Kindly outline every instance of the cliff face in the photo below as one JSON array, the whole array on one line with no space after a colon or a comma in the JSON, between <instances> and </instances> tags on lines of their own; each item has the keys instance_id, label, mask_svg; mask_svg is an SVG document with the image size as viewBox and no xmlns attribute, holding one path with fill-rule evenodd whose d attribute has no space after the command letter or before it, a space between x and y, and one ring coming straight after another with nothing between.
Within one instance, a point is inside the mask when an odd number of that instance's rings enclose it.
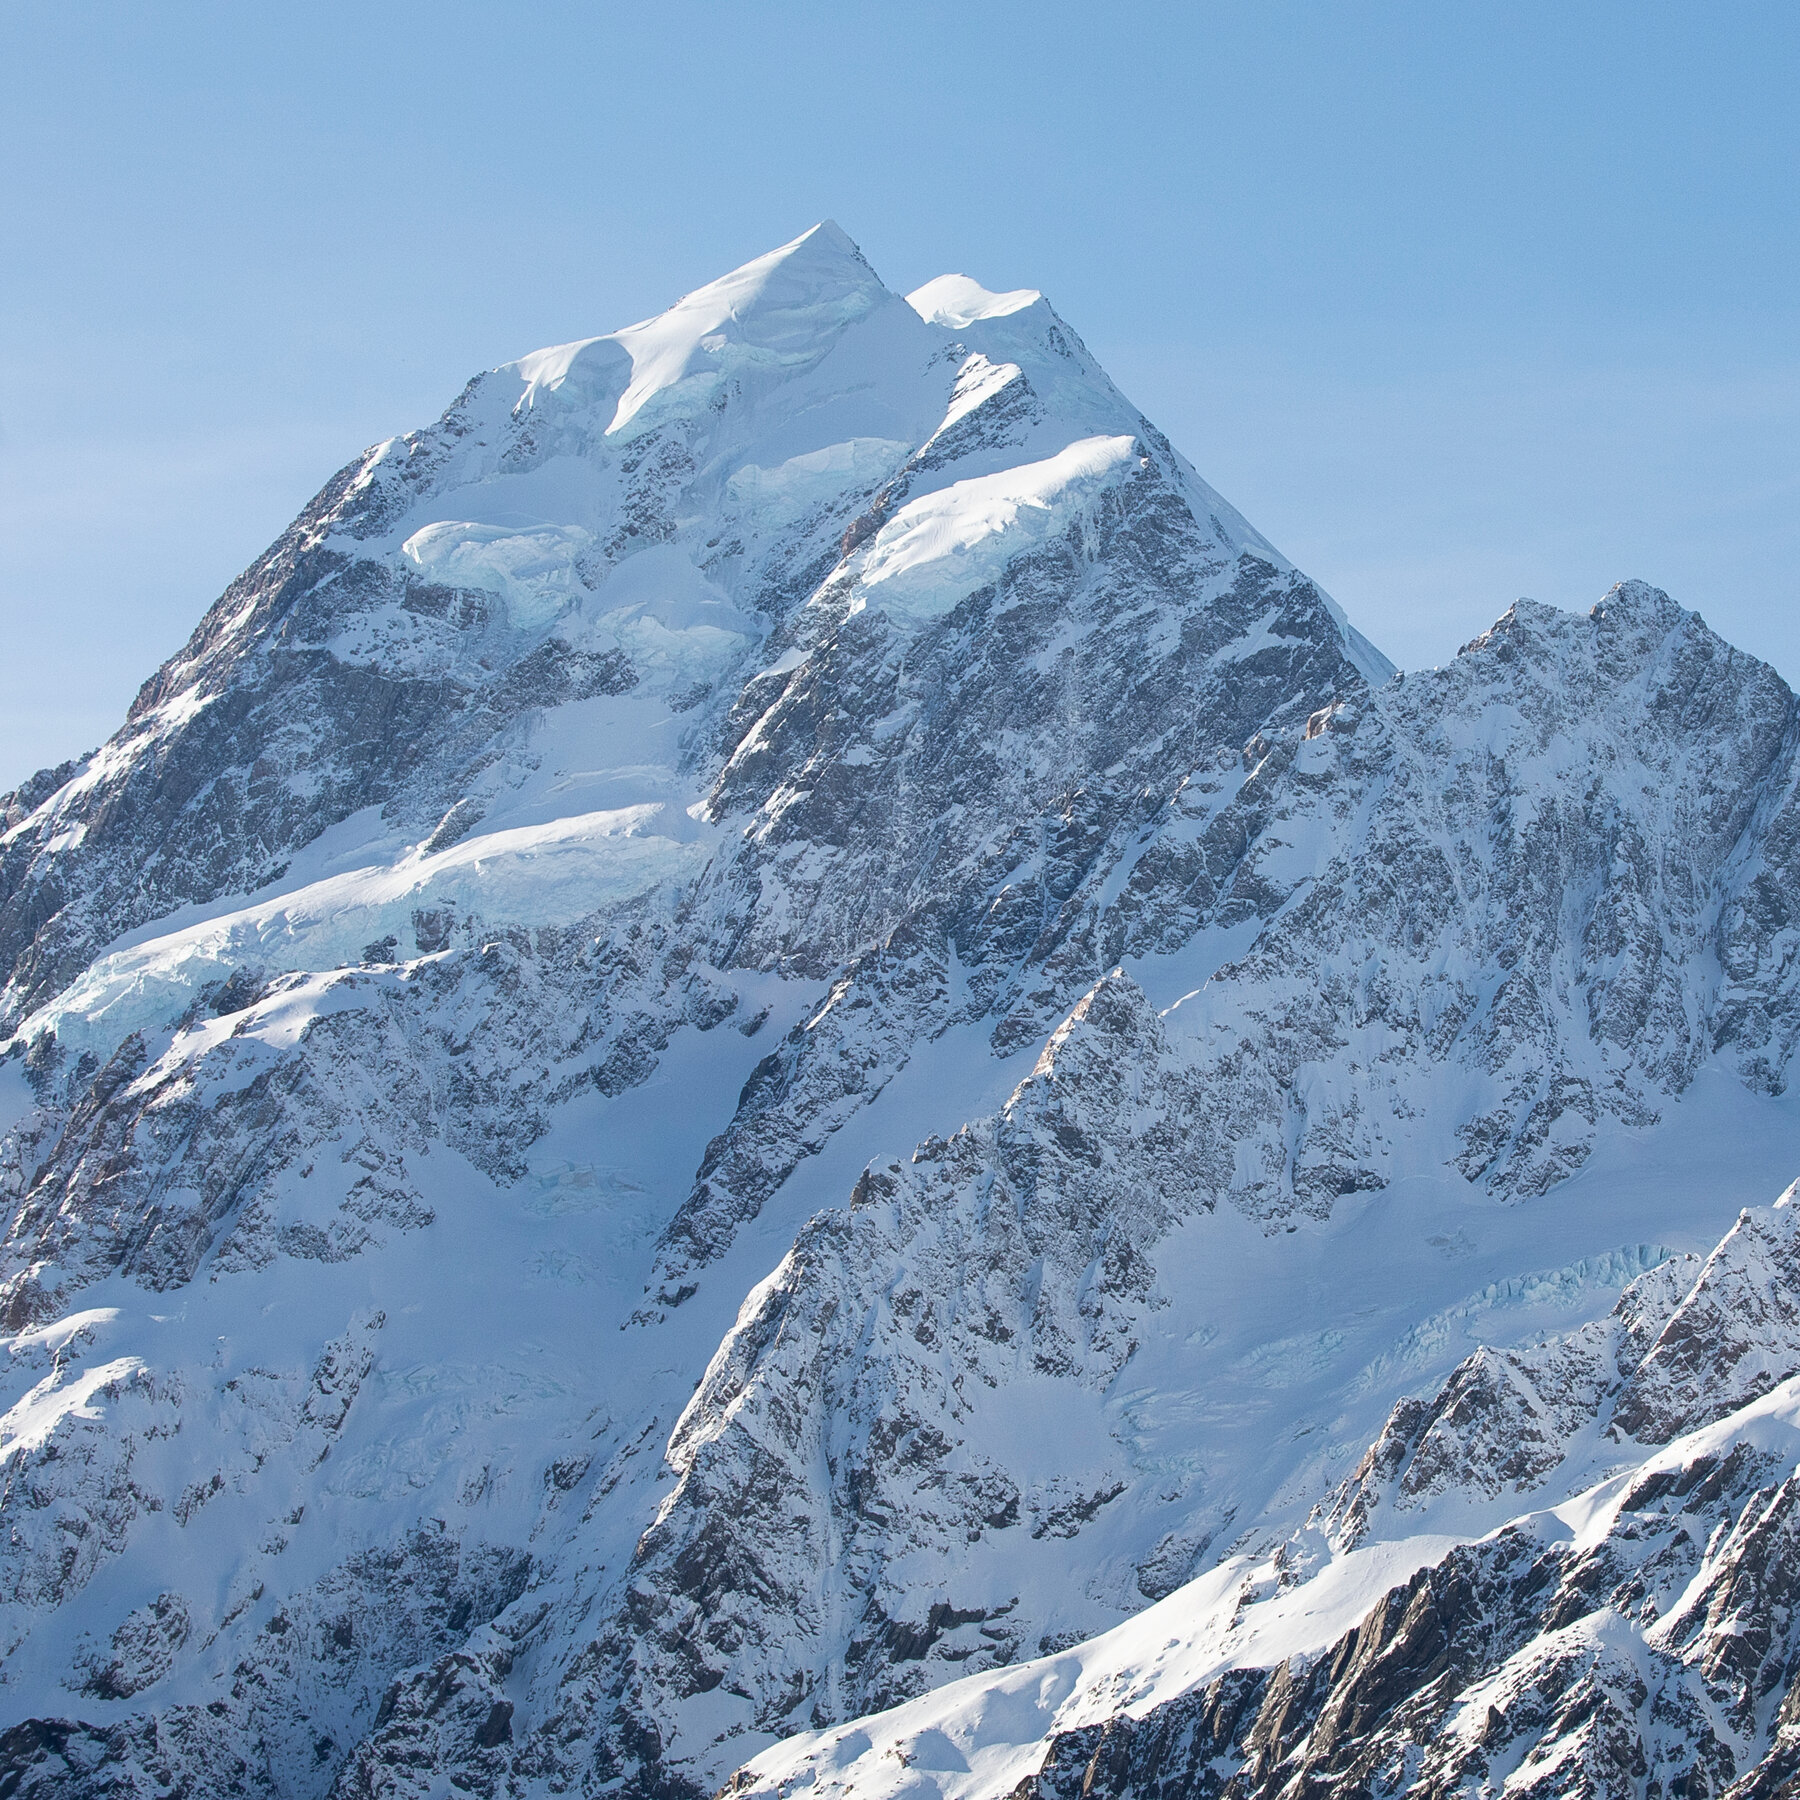
<instances>
[{"instance_id":1,"label":"cliff face","mask_svg":"<svg viewBox=\"0 0 1800 1800\"><path fill-rule=\"evenodd\" d=\"M732 1783L739 1794L805 1787L834 1794L1206 1795L1767 1794L1786 1792L1795 1772L1794 1510L1800 1435L1793 1191L1771 1211L1745 1214L1708 1257L1673 1257L1628 1285L1608 1319L1519 1349L1478 1349L1432 1397L1403 1400L1351 1476L1271 1558L1234 1557L1115 1632L1056 1656L956 1684L856 1726L797 1738L768 1752Z\"/></svg>"},{"instance_id":2,"label":"cliff face","mask_svg":"<svg viewBox=\"0 0 1800 1800\"><path fill-rule=\"evenodd\" d=\"M1446 668L1398 678L1331 603L1199 480L1040 298L945 277L903 301L826 225L643 323L477 376L440 422L353 463L220 601L100 752L11 796L0 851L6 1113L0 1622L7 1777L18 1794L708 1792L760 1746L1050 1654L1272 1557L1288 1585L1362 1567L1423 1506L1442 1542L1478 1538L1604 1427L1659 1446L1773 1400L1790 1369L1785 1291L1784 1226L1741 1226L1694 1286L1683 1273L1793 1145L1800 735L1786 686L1654 589L1626 582L1582 619L1523 601ZM1156 1710L1033 1717L1033 1780L1055 1787L1096 1729L1128 1782L1176 1780L1163 1737L1230 1748L1301 1676L1248 1662ZM1392 1751L1308 1649L1306 1697L1281 1700L1340 1760ZM1404 1573L1418 1583L1506 1581L1486 1539ZM1466 1355L1472 1330L1516 1302L1545 1342ZM1518 1647L1555 1632L1537 1587L1504 1601ZM1268 1723L1257 1768L1288 1767L1294 1731Z\"/></svg>"}]
</instances>

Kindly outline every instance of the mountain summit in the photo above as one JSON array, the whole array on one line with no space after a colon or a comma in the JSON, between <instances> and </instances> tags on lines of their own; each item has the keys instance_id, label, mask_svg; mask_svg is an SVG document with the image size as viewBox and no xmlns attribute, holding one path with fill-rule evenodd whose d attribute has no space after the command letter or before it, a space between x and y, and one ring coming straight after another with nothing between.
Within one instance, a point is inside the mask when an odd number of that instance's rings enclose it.
<instances>
[{"instance_id":1,"label":"mountain summit","mask_svg":"<svg viewBox=\"0 0 1800 1800\"><path fill-rule=\"evenodd\" d=\"M606 432L609 437L625 431L647 406L661 399L661 408L708 401L719 391L719 382L734 377L787 379L827 355L843 331L894 300L845 233L827 221L788 244L689 294L660 316L606 336L537 352L512 366L529 385L522 403L529 408L568 385L584 407L623 382Z\"/></svg>"},{"instance_id":2,"label":"mountain summit","mask_svg":"<svg viewBox=\"0 0 1800 1800\"><path fill-rule=\"evenodd\" d=\"M901 298L828 223L637 324L478 374L437 423L360 455L217 602L103 748L0 801L4 1394L0 1394L0 1792L21 1796L706 1795L764 1751L742 1782L882 1788L894 1763L959 1794L1083 1783L1113 1720L1122 1781L1176 1780L1164 1740L1205 1711L1208 1768L1240 1747L1215 1681L1234 1670L1249 1731L1334 1641L1323 1625L1208 1650L1292 1586L1342 1630L1446 1559L1501 1584L1482 1537L1559 1480L1610 1479L1590 1436L1627 1417L1657 1481L1717 1449L1700 1427L1785 1455L1777 1385L1798 1370L1779 1223L1736 1238L1724 1287L1687 1265L1790 1179L1800 966L1800 716L1783 682L1651 586L1624 582L1583 618L1522 601L1445 668L1400 676L1127 402L1043 296L948 274ZM1772 1329L1753 1369L1716 1322L1768 1267ZM1709 1767L1749 1769L1788 1740L1757 1698ZM1774 1464L1740 1462L1707 1506L1764 1504ZM1521 1646L1561 1628L1525 1583L1506 1598ZM1737 1411L1670 1400L1710 1354ZM1530 1405L1494 1359L1525 1335L1572 1345L1518 1363ZM1335 1662L1294 1718L1356 1707ZM851 1725L961 1679L943 1712ZM1506 1702L1546 1758L1570 1727ZM1652 1759L1647 1699L1608 1741ZM1356 1726L1355 1756L1406 1761L1387 1728ZM1464 1728L1425 1707L1420 1743ZM1413 1495L1451 1498L1409 1532Z\"/></svg>"}]
</instances>

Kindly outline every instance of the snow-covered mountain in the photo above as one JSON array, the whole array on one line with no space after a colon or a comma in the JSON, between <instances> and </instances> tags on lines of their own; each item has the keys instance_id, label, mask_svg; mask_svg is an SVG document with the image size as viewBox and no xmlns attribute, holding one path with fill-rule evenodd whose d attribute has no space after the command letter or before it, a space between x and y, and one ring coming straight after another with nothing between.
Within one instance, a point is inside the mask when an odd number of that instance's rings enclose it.
<instances>
[{"instance_id":1,"label":"snow-covered mountain","mask_svg":"<svg viewBox=\"0 0 1800 1800\"><path fill-rule=\"evenodd\" d=\"M1800 996L1800 716L1782 681L1651 587L1625 582L1582 619L1522 601L1446 668L1401 676L1175 453L1040 296L945 275L903 300L826 224L642 323L479 375L437 424L358 458L218 602L105 747L0 801L7 1234L0 1263L0 1795L707 1795L761 1751L739 1786L1243 1792L1461 1789L1525 1769L1545 1792L1615 1792L1614 1773L1551 1700L1605 1664L1607 1755L1721 1784L1790 1742L1768 1651L1728 1696L1656 1619L1750 1574L1735 1545L1782 1482L1800 1340L1791 1210L1731 1224L1793 1179ZM1606 1598L1692 1488L1644 1604ZM1786 1589L1754 1553L1772 1643ZM1424 1649L1420 1606L1463 1646ZM1506 1730L1466 1723L1491 1687Z\"/></svg>"}]
</instances>

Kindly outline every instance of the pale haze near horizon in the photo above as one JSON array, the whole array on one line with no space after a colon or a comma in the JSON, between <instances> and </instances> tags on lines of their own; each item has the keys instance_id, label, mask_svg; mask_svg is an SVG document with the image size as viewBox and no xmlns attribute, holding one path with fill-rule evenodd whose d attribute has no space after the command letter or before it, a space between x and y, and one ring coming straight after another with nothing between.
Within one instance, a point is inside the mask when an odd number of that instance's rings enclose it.
<instances>
[{"instance_id":1,"label":"pale haze near horizon","mask_svg":"<svg viewBox=\"0 0 1800 1800\"><path fill-rule=\"evenodd\" d=\"M329 476L367 444L434 419L476 369L636 320L824 217L835 217L897 292L954 269L997 289L1042 288L1125 390L1221 490L1403 667L1445 661L1520 595L1583 609L1623 576L1647 578L1800 681L1800 108L1800 16L1790 6L1163 6L813 7L342 6L304 8L0 6L4 256L0 267L0 789L108 737L137 687Z\"/></svg>"}]
</instances>

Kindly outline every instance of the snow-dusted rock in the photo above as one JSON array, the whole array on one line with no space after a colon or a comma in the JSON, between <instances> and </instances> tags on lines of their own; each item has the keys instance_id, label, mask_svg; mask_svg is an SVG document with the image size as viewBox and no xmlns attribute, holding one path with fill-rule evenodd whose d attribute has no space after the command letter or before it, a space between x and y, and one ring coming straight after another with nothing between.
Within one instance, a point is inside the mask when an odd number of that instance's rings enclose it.
<instances>
[{"instance_id":1,"label":"snow-dusted rock","mask_svg":"<svg viewBox=\"0 0 1800 1800\"><path fill-rule=\"evenodd\" d=\"M1013 1669L963 1680L886 1713L776 1746L733 1779L734 1795L805 1791L868 1800L905 1791L965 1800L986 1796L1306 1795L1540 1793L1567 1796L1779 1793L1794 1769L1795 1580L1800 1579L1800 1377L1790 1377L1657 1449L1641 1450L1599 1484L1468 1541L1428 1534L1346 1551L1300 1582L1275 1563L1235 1558L1103 1638ZM1654 1296L1641 1289L1614 1315L1624 1334L1674 1289L1667 1278ZM1755 1264L1758 1252L1726 1240L1706 1267Z\"/></svg>"},{"instance_id":2,"label":"snow-dusted rock","mask_svg":"<svg viewBox=\"0 0 1800 1800\"><path fill-rule=\"evenodd\" d=\"M1372 1528L1386 1535L1467 1510L1468 1501L1580 1487L1627 1444L1658 1445L1727 1415L1800 1372L1800 1224L1790 1193L1772 1209L1745 1213L1704 1261L1690 1255L1670 1258L1628 1285L1609 1317L1547 1342L1508 1349L1482 1348L1461 1363L1432 1399L1403 1398L1351 1477L1322 1505L1313 1522L1340 1550L1365 1540Z\"/></svg>"}]
</instances>

